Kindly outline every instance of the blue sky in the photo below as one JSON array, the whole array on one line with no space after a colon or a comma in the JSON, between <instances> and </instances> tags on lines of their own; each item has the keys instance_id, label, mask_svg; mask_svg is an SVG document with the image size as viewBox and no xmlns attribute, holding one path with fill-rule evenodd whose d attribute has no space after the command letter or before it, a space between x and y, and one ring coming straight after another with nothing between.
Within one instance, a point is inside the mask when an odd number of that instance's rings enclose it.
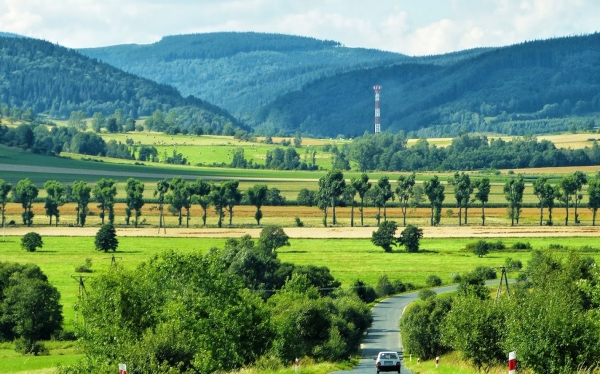
<instances>
[{"instance_id":1,"label":"blue sky","mask_svg":"<svg viewBox=\"0 0 600 374\"><path fill-rule=\"evenodd\" d=\"M307 36L338 41L349 47L374 48L414 55L436 54L477 47L510 45L528 40L593 33L600 29L600 0L333 0L49 0L0 0L0 30L43 39L69 47L91 47L130 43L152 43L167 35L223 31L248 31L281 33Z\"/></svg>"}]
</instances>

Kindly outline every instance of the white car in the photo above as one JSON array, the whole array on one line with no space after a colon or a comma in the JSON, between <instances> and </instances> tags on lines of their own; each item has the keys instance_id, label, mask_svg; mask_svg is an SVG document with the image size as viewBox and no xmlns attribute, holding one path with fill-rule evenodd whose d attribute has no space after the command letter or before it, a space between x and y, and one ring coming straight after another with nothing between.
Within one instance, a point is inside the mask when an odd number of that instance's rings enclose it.
<instances>
[{"instance_id":1,"label":"white car","mask_svg":"<svg viewBox=\"0 0 600 374\"><path fill-rule=\"evenodd\" d=\"M376 366L378 374L382 371L396 371L400 374L401 367L400 358L397 352L387 351L379 352L376 359Z\"/></svg>"}]
</instances>

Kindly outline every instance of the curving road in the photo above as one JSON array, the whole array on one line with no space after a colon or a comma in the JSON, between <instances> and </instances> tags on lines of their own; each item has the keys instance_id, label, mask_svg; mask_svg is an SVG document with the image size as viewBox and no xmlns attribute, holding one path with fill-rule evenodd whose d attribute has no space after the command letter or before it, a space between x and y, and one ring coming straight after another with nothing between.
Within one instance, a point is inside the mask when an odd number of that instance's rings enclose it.
<instances>
[{"instance_id":1,"label":"curving road","mask_svg":"<svg viewBox=\"0 0 600 374\"><path fill-rule=\"evenodd\" d=\"M337 371L332 374L375 374L376 372L374 359L378 352L383 351L403 351L402 343L400 338L399 321L405 308L412 302L418 298L418 292L412 292L385 299L372 308L373 323L366 334L361 345L362 351L360 363L351 371ZM433 289L439 294L456 290L457 286L452 286L441 287ZM412 374L409 370L404 367L404 362L402 365L401 374ZM495 280L486 282L487 286L497 285L499 281Z\"/></svg>"}]
</instances>

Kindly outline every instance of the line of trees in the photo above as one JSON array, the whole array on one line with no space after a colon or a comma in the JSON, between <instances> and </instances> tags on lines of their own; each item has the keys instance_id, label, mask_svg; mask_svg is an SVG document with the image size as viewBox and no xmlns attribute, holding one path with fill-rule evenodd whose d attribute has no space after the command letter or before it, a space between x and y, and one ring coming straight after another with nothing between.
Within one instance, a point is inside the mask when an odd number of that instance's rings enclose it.
<instances>
[{"instance_id":1,"label":"line of trees","mask_svg":"<svg viewBox=\"0 0 600 374\"><path fill-rule=\"evenodd\" d=\"M233 222L234 208L243 203L251 204L256 207L255 218L258 226L263 216L261 209L262 205L285 205L285 199L277 188L269 188L264 184L256 184L244 192L239 187L239 180L229 180L220 184L210 183L199 179L194 182L187 181L180 177L176 177L171 180L163 179L158 182L153 193L158 205L159 215L159 229L164 226L164 204L168 204L168 210L178 216L178 225L183 226L183 219L185 215L185 226L189 228L190 210L193 204L198 204L203 210L202 221L205 226L208 207L213 206L218 218L218 227L222 227L223 220L228 213L230 226ZM76 202L76 225L84 227L89 213L89 202L97 202L102 226L107 222L114 225L115 217L114 209L117 193L116 180L101 178L93 187L84 181L75 182L69 186L55 180L46 181L44 185L46 195L44 208L52 226L53 217L56 227L60 220L60 207L67 202ZM0 206L2 218L2 225L5 225L5 206L10 201L21 203L23 209L22 218L23 224L29 226L33 225L33 216L32 206L40 191L32 181L27 178L19 181L15 187L0 178ZM134 227L138 227L139 219L142 215L142 209L146 202L144 198L145 184L134 178L128 178L125 187L125 223L130 226L131 220Z\"/></svg>"},{"instance_id":2,"label":"line of trees","mask_svg":"<svg viewBox=\"0 0 600 374\"><path fill-rule=\"evenodd\" d=\"M340 206L351 206L350 223L354 227L354 207L358 205L361 216L361 227L363 223L363 209L367 202L379 209L376 215L378 227L382 216L385 223L387 219L386 207L389 201L397 198L403 217L403 226L406 226L406 216L409 206L421 205L426 195L431 210L430 226L440 225L442 205L446 196L446 186L451 186L458 210L458 225L467 224L468 211L469 205L478 201L481 207L481 224L485 225L485 209L491 189L490 180L486 177L473 181L466 172L457 172L449 178L445 186L436 174L420 186L415 183L415 173L398 176L396 190L392 191L388 176L381 177L374 186L364 172L360 178L352 178L350 183L346 183L341 170L332 170L319 179L319 188L315 192L303 187L296 198L299 205L311 206L316 205L323 211L323 225L327 227L329 211L332 213L331 224L336 225L335 207ZM570 175L565 176L554 186L549 183L547 177L541 176L533 183L533 194L539 199L540 217L540 224L553 225L552 213L555 206L559 203L566 209L565 225L569 225L569 208L573 206L575 223L580 223L578 211L583 199L583 187L587 185L588 202L587 206L592 212L592 225L595 225L597 212L600 207L600 173L588 181L588 176L579 170ZM524 177L520 174L513 177L505 183L503 190L508 206L508 214L512 225L518 224L523 205L523 198L526 187ZM544 221L544 208L548 209L548 219ZM463 220L462 214L463 208L465 212ZM383 207L383 216L380 214Z\"/></svg>"},{"instance_id":3,"label":"line of trees","mask_svg":"<svg viewBox=\"0 0 600 374\"><path fill-rule=\"evenodd\" d=\"M394 191L387 175L373 184L366 173L346 181L341 170L332 170L319 179L318 190L314 191L304 188L299 191L296 201L298 205L316 206L323 211L323 225L337 225L336 206L350 207L350 225L355 227L355 207L360 212L360 226L364 225L364 207L368 205L377 207L377 225L387 220L387 210L389 203L397 198L405 226L408 209L423 204L427 199L430 210L430 226L440 225L442 207L447 193L446 188L451 187L458 211L458 225L467 224L468 208L478 201L481 208L481 224L485 225L485 207L489 200L490 180L486 177L473 181L467 172L457 172L447 179L447 185L435 175L420 185L415 182L416 174L400 175ZM243 204L255 206L256 210L254 217L258 226L263 216L262 205L285 205L285 199L277 188L270 188L265 184L259 183L242 192L236 179L219 184L211 183L199 179L194 182L187 181L178 176L170 180L165 179L158 182L153 192L159 213L159 228L164 227L164 215L165 203L169 212L178 216L178 225L189 226L191 208L195 203L202 208L202 225L206 225L207 211L212 205L217 216L217 225L221 227L226 216L232 226L235 207ZM537 197L540 211L539 225L553 225L553 209L559 204L565 208L565 225L569 224L572 210L573 223L580 224L579 213L584 196L584 185L588 196L586 207L592 211L592 226L596 223L597 212L600 207L600 172L593 180L579 170L564 177L555 185L550 184L547 177L542 176L534 181L532 193ZM76 226L84 226L89 213L88 204L93 201L98 203L102 225L106 220L113 225L115 218L114 208L117 192L115 180L103 178L92 187L87 182L79 181L67 186L56 180L49 180L44 183L46 195L44 208L51 224L59 225L60 217L60 207L67 202L76 202ZM0 178L0 210L2 214L2 224L5 224L5 206L10 201L20 203L23 209L22 224L31 226L34 216L32 205L39 195L39 188L27 178L18 182L15 187ZM146 201L144 197L145 184L134 178L129 178L125 186L125 224L137 227ZM512 225L519 224L526 187L523 175L516 175L506 182L503 189Z\"/></svg>"},{"instance_id":4,"label":"line of trees","mask_svg":"<svg viewBox=\"0 0 600 374\"><path fill-rule=\"evenodd\" d=\"M419 139L413 146L407 147L407 138L402 131L394 135L387 133L371 134L367 132L362 136L356 137L350 146L341 150L345 157L357 164L359 170L363 172L370 170L399 171L428 171L473 170L490 168L503 169L539 167L600 165L600 148L596 139L589 146L582 149L566 149L558 148L551 142L547 140L538 141L535 137L527 136L509 141L498 139L489 139L483 135L472 135L464 133L454 138L448 147L439 147L432 145L425 139Z\"/></svg>"}]
</instances>

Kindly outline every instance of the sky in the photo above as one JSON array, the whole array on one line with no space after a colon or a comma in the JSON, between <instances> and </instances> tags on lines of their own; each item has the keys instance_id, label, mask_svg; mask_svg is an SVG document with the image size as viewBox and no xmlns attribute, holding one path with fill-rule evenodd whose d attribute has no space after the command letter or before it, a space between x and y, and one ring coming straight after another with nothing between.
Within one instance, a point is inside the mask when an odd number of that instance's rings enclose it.
<instances>
[{"instance_id":1,"label":"sky","mask_svg":"<svg viewBox=\"0 0 600 374\"><path fill-rule=\"evenodd\" d=\"M0 31L38 38L72 48L95 47L129 43L146 44L155 42L168 35L225 31L247 31L290 34L337 41L348 47L372 48L414 55L427 55L444 53L478 47L504 46L531 40L593 33L600 30L600 0L0 0Z\"/></svg>"}]
</instances>

